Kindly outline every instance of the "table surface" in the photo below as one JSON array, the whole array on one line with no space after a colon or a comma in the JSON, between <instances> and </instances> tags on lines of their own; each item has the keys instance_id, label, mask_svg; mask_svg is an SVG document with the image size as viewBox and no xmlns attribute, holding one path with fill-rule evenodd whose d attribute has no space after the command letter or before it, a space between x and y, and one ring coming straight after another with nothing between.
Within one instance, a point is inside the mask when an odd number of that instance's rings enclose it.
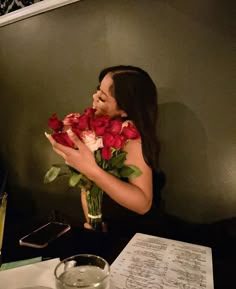
<instances>
[{"instance_id":1,"label":"table surface","mask_svg":"<svg viewBox=\"0 0 236 289\"><path fill-rule=\"evenodd\" d=\"M42 223L30 221L21 225L7 222L5 230L2 253L2 263L4 263L42 256L44 260L58 257L62 259L76 254L85 253L95 254L103 257L111 264L116 258L133 236L135 232L129 234L125 236L118 231L104 233L87 230L81 227L76 227L72 226L71 230L62 236L50 243L46 248L38 249L22 246L19 245L19 239L41 225ZM149 234L167 238L207 246L212 248L214 287L216 289L235 289L236 279L236 248L235 235L231 236L228 231L229 223L231 224L230 228L235 226L235 220L221 224L205 225L196 225L174 220L175 218L165 217L159 220L158 226ZM148 233L147 231L142 233Z\"/></svg>"}]
</instances>

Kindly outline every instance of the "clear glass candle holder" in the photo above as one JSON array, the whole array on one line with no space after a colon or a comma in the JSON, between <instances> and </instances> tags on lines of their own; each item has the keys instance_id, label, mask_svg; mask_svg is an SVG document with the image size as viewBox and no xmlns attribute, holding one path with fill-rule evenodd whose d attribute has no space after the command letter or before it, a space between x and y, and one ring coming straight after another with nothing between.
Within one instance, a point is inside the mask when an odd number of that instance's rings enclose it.
<instances>
[{"instance_id":1,"label":"clear glass candle holder","mask_svg":"<svg viewBox=\"0 0 236 289\"><path fill-rule=\"evenodd\" d=\"M95 255L85 254L80 254L65 259L60 262L56 267L54 271L56 282L56 289L74 289L78 288L89 289L109 289L109 281L110 267L107 261L100 257Z\"/></svg>"},{"instance_id":2,"label":"clear glass candle holder","mask_svg":"<svg viewBox=\"0 0 236 289\"><path fill-rule=\"evenodd\" d=\"M7 195L5 192L4 194L0 194L0 260L1 258L1 253L3 240L4 230L5 218L6 214L7 200ZM1 264L1 259L0 262Z\"/></svg>"}]
</instances>

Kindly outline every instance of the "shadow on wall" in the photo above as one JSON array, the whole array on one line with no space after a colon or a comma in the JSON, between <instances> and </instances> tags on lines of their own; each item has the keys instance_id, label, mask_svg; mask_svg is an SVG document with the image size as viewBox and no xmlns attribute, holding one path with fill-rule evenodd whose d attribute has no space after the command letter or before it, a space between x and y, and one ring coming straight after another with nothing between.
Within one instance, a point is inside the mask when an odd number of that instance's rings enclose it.
<instances>
[{"instance_id":1,"label":"shadow on wall","mask_svg":"<svg viewBox=\"0 0 236 289\"><path fill-rule=\"evenodd\" d=\"M175 215L186 220L196 222L206 222L210 221L212 213L214 200L211 200L210 187L210 179L206 147L207 141L207 136L202 123L193 111L185 105L177 102L164 103L159 105L159 134L161 145L160 160L160 164L167 177L167 182L163 194L165 209L169 214Z\"/></svg>"}]
</instances>

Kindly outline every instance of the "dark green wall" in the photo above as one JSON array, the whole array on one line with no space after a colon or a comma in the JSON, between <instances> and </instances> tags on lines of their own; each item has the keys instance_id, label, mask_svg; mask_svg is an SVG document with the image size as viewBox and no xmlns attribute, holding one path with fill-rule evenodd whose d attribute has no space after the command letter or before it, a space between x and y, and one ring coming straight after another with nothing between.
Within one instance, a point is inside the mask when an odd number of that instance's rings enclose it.
<instances>
[{"instance_id":1,"label":"dark green wall","mask_svg":"<svg viewBox=\"0 0 236 289\"><path fill-rule=\"evenodd\" d=\"M232 34L233 14L229 1L209 1L129 0L107 1L84 0L0 28L0 58L1 114L0 129L1 133L0 156L8 165L10 170L10 192L19 209L26 212L45 214L53 207L77 216L80 201L77 192L67 189L65 179L47 186L42 184L44 174L50 165L61 160L52 151L44 136L48 117L55 111L61 117L70 112L81 111L91 104L91 96L96 87L98 71L105 66L119 64L131 64L143 67L150 73L159 88L160 117L159 130L162 145L161 156L161 165L167 175L167 183L164 193L166 208L168 212L189 220L200 222L212 221L236 215L236 129L236 99L234 95Z\"/></svg>"}]
</instances>

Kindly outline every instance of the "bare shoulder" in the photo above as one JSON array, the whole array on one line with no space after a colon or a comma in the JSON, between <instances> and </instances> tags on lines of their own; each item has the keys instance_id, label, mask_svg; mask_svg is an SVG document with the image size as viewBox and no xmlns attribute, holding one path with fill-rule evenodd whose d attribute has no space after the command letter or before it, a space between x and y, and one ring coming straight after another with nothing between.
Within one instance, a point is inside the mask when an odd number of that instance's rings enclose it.
<instances>
[{"instance_id":1,"label":"bare shoulder","mask_svg":"<svg viewBox=\"0 0 236 289\"><path fill-rule=\"evenodd\" d=\"M141 170L142 174L138 177L129 179L129 182L136 186L140 188L146 196L147 198L150 202L151 204L152 196L152 171L145 161L144 158L142 151L142 144L140 139L136 140L130 140L126 145L124 149L127 152L126 161L125 160L126 165L132 165L136 166Z\"/></svg>"},{"instance_id":2,"label":"bare shoulder","mask_svg":"<svg viewBox=\"0 0 236 289\"><path fill-rule=\"evenodd\" d=\"M123 150L127 152L126 160L126 164L129 165L134 165L138 166L141 170L147 171L151 170L149 166L145 162L142 150L142 144L141 139L138 139L134 140L129 140L125 146Z\"/></svg>"},{"instance_id":3,"label":"bare shoulder","mask_svg":"<svg viewBox=\"0 0 236 289\"><path fill-rule=\"evenodd\" d=\"M130 140L125 144L124 151L126 151L128 153L127 156L129 158L133 156L140 157L142 156L142 146L141 139L137 139L135 140Z\"/></svg>"}]
</instances>

